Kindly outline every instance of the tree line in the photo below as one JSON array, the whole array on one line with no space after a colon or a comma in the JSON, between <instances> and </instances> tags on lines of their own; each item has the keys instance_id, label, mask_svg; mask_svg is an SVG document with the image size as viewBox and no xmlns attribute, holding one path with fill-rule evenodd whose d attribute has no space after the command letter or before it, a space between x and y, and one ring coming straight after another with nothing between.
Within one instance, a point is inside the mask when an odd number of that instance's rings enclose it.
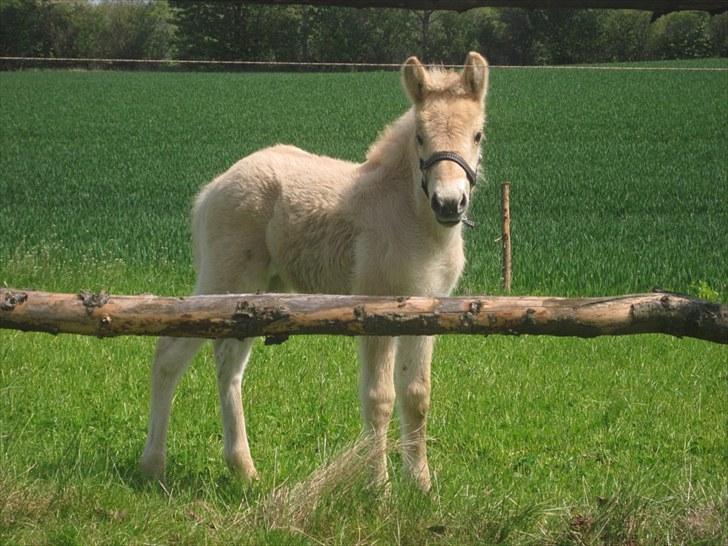
<instances>
[{"instance_id":1,"label":"tree line","mask_svg":"<svg viewBox=\"0 0 728 546\"><path fill-rule=\"evenodd\" d=\"M463 13L393 9L364 9L331 7L250 5L242 2L137 1L56 2L51 0L0 0L0 56L79 57L95 58L229 60L395 63L414 53L429 62L460 63L465 51L477 50L485 53L493 64L563 64L728 56L728 13L712 16L702 12L676 12L652 21L650 12L627 10L562 9L532 10L513 8L477 8Z\"/></svg>"}]
</instances>

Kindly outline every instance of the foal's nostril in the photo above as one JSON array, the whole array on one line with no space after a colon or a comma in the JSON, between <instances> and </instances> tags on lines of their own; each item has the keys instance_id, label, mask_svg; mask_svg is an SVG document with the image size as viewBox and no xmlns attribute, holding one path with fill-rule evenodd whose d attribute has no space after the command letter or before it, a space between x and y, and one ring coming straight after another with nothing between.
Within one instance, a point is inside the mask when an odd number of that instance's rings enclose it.
<instances>
[{"instance_id":1,"label":"foal's nostril","mask_svg":"<svg viewBox=\"0 0 728 546\"><path fill-rule=\"evenodd\" d=\"M431 207L438 217L445 219L454 219L459 217L464 210L463 201L455 199L443 199L438 194L434 194L431 201ZM467 205L467 198L465 198L465 205Z\"/></svg>"},{"instance_id":2,"label":"foal's nostril","mask_svg":"<svg viewBox=\"0 0 728 546\"><path fill-rule=\"evenodd\" d=\"M442 214L445 207L445 204L438 194L434 194L431 201L431 206L434 211L438 214Z\"/></svg>"},{"instance_id":3,"label":"foal's nostril","mask_svg":"<svg viewBox=\"0 0 728 546\"><path fill-rule=\"evenodd\" d=\"M462 214L465 210L467 207L468 203L468 199L466 195L463 195L459 203L458 208L458 214Z\"/></svg>"}]
</instances>

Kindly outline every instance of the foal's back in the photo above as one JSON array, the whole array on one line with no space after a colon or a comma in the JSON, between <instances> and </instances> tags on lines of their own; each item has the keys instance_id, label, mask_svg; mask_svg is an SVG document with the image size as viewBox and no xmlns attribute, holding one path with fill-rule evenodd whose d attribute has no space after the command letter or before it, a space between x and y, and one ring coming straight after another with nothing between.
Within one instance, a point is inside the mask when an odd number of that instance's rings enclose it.
<instances>
[{"instance_id":1,"label":"foal's back","mask_svg":"<svg viewBox=\"0 0 728 546\"><path fill-rule=\"evenodd\" d=\"M264 290L274 288L286 291L344 293L350 293L355 230L351 215L347 210L358 164L312 154L292 146L277 145L254 153L242 159L204 188L198 196L193 213L193 233L198 271L201 278L222 277L215 287L204 286L200 291ZM235 279L241 274L248 277L241 286ZM228 274L223 273L228 269L236 269ZM218 284L234 285L222 287Z\"/></svg>"}]
</instances>

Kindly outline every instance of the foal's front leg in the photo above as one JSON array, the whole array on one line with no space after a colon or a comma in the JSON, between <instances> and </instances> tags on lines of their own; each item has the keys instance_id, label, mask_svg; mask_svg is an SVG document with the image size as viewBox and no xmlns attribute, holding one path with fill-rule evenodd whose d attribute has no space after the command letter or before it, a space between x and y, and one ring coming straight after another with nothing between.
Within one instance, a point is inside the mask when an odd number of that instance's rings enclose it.
<instances>
[{"instance_id":1,"label":"foal's front leg","mask_svg":"<svg viewBox=\"0 0 728 546\"><path fill-rule=\"evenodd\" d=\"M405 336L400 338L396 361L395 385L400 417L403 448L403 456L406 466L417 485L424 491L429 491L431 484L426 449L426 428L427 414L430 403L430 371L434 340L432 336L424 337Z\"/></svg>"},{"instance_id":2,"label":"foal's front leg","mask_svg":"<svg viewBox=\"0 0 728 546\"><path fill-rule=\"evenodd\" d=\"M372 481L375 486L384 486L388 480L386 449L388 425L391 417L395 396L393 381L393 368L396 344L396 339L391 337L361 337L359 343L360 373L360 396L365 433L371 436L374 451L373 456L373 474Z\"/></svg>"}]
</instances>

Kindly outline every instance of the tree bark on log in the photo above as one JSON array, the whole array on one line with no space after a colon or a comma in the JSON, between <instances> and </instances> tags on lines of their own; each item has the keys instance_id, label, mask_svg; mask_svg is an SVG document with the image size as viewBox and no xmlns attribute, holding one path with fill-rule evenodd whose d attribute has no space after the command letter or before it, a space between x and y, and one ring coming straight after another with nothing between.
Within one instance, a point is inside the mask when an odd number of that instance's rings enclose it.
<instances>
[{"instance_id":1,"label":"tree bark on log","mask_svg":"<svg viewBox=\"0 0 728 546\"><path fill-rule=\"evenodd\" d=\"M290 335L308 334L397 336L402 335L467 334L545 335L586 337L655 333L694 338L728 344L728 305L707 302L672 293L659 293L575 299L548 297L394 297L270 294L213 295L183 297L133 296L113 296L102 293L66 294L0 289L0 328L53 333L66 333L107 337L131 335L211 338L267 336L273 340L281 340Z\"/></svg>"},{"instance_id":2,"label":"tree bark on log","mask_svg":"<svg viewBox=\"0 0 728 546\"><path fill-rule=\"evenodd\" d=\"M449 10L461 12L474 8L483 7L513 7L533 9L544 9L561 8L574 9L583 8L606 9L631 9L651 11L658 13L668 13L673 11L690 10L701 10L715 13L728 10L728 1L723 0L554 0L402 0L252 0L247 3L270 4L306 4L316 6L337 6L363 8L369 7L382 8L399 8L421 10Z\"/></svg>"}]
</instances>

